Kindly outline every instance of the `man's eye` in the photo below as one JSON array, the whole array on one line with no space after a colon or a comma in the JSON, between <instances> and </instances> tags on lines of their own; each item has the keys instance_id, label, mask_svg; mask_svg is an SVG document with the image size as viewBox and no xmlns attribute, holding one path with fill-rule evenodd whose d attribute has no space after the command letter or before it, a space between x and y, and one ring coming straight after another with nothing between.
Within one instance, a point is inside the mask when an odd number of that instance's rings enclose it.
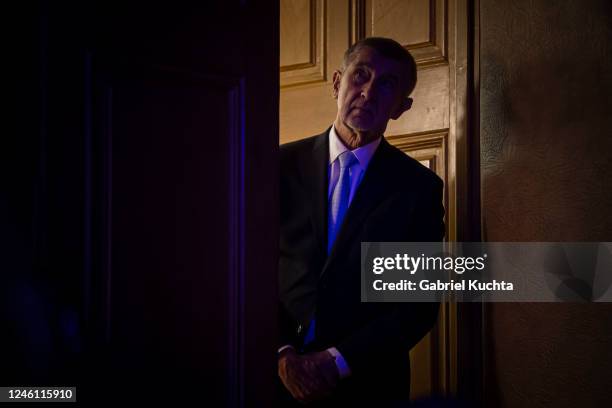
<instances>
[{"instance_id":1,"label":"man's eye","mask_svg":"<svg viewBox=\"0 0 612 408\"><path fill-rule=\"evenodd\" d=\"M366 77L365 72L362 70L357 70L355 73L355 79L359 81L364 80Z\"/></svg>"},{"instance_id":2,"label":"man's eye","mask_svg":"<svg viewBox=\"0 0 612 408\"><path fill-rule=\"evenodd\" d=\"M393 89L395 85L394 81L390 80L383 80L381 84L382 87L386 89Z\"/></svg>"}]
</instances>

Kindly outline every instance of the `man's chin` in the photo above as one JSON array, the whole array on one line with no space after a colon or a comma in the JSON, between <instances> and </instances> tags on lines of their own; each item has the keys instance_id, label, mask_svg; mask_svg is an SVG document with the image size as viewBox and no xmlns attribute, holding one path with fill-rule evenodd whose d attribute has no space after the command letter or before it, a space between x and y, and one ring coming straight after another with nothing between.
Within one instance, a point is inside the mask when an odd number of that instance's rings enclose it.
<instances>
[{"instance_id":1,"label":"man's chin","mask_svg":"<svg viewBox=\"0 0 612 408\"><path fill-rule=\"evenodd\" d=\"M349 127L355 131L362 132L370 132L374 130L374 128L373 124L369 121L365 120L354 119L346 123L350 126Z\"/></svg>"}]
</instances>

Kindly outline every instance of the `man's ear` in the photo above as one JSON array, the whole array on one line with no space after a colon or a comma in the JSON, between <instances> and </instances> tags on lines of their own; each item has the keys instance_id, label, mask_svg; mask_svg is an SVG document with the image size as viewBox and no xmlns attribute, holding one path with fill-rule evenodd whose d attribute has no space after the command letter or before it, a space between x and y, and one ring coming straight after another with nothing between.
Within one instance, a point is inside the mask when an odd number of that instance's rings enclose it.
<instances>
[{"instance_id":1,"label":"man's ear","mask_svg":"<svg viewBox=\"0 0 612 408\"><path fill-rule=\"evenodd\" d=\"M397 120L402 114L411 108L413 101L413 99L409 97L405 97L404 99L403 97L401 102L398 106L396 110L391 116L392 120Z\"/></svg>"},{"instance_id":2,"label":"man's ear","mask_svg":"<svg viewBox=\"0 0 612 408\"><path fill-rule=\"evenodd\" d=\"M335 70L333 74L333 95L334 99L337 99L338 97L340 84L342 76L342 71L338 70Z\"/></svg>"}]
</instances>

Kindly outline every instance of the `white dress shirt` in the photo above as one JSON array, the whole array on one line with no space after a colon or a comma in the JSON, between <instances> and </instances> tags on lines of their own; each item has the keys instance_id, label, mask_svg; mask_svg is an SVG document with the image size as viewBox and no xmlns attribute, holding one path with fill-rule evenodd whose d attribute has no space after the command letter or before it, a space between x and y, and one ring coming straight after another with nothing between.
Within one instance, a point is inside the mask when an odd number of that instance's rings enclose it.
<instances>
[{"instance_id":1,"label":"white dress shirt","mask_svg":"<svg viewBox=\"0 0 612 408\"><path fill-rule=\"evenodd\" d=\"M357 164L351 166L350 173L351 187L349 197L349 206L355 193L376 150L381 142L380 136L376 140L356 149L352 150L353 153L358 160ZM329 135L329 142L328 193L328 201L330 200L339 178L340 170L340 165L338 156L345 151L349 150L340 139L332 125Z\"/></svg>"}]
</instances>

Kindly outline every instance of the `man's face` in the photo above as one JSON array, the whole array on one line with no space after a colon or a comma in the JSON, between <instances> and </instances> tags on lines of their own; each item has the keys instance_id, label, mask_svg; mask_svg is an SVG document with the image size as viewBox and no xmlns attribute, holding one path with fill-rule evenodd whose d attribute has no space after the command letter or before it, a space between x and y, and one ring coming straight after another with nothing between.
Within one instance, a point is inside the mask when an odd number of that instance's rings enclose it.
<instances>
[{"instance_id":1,"label":"man's face","mask_svg":"<svg viewBox=\"0 0 612 408\"><path fill-rule=\"evenodd\" d=\"M352 60L343 72L337 70L333 75L334 96L337 100L338 112L336 121L341 126L346 126L354 132L365 133L370 137L365 142L369 142L384 133L389 119L397 119L402 113L410 108L412 100L404 95L406 76L405 71L406 67L399 62L379 55L375 50L369 47L363 47L354 54Z\"/></svg>"}]
</instances>

